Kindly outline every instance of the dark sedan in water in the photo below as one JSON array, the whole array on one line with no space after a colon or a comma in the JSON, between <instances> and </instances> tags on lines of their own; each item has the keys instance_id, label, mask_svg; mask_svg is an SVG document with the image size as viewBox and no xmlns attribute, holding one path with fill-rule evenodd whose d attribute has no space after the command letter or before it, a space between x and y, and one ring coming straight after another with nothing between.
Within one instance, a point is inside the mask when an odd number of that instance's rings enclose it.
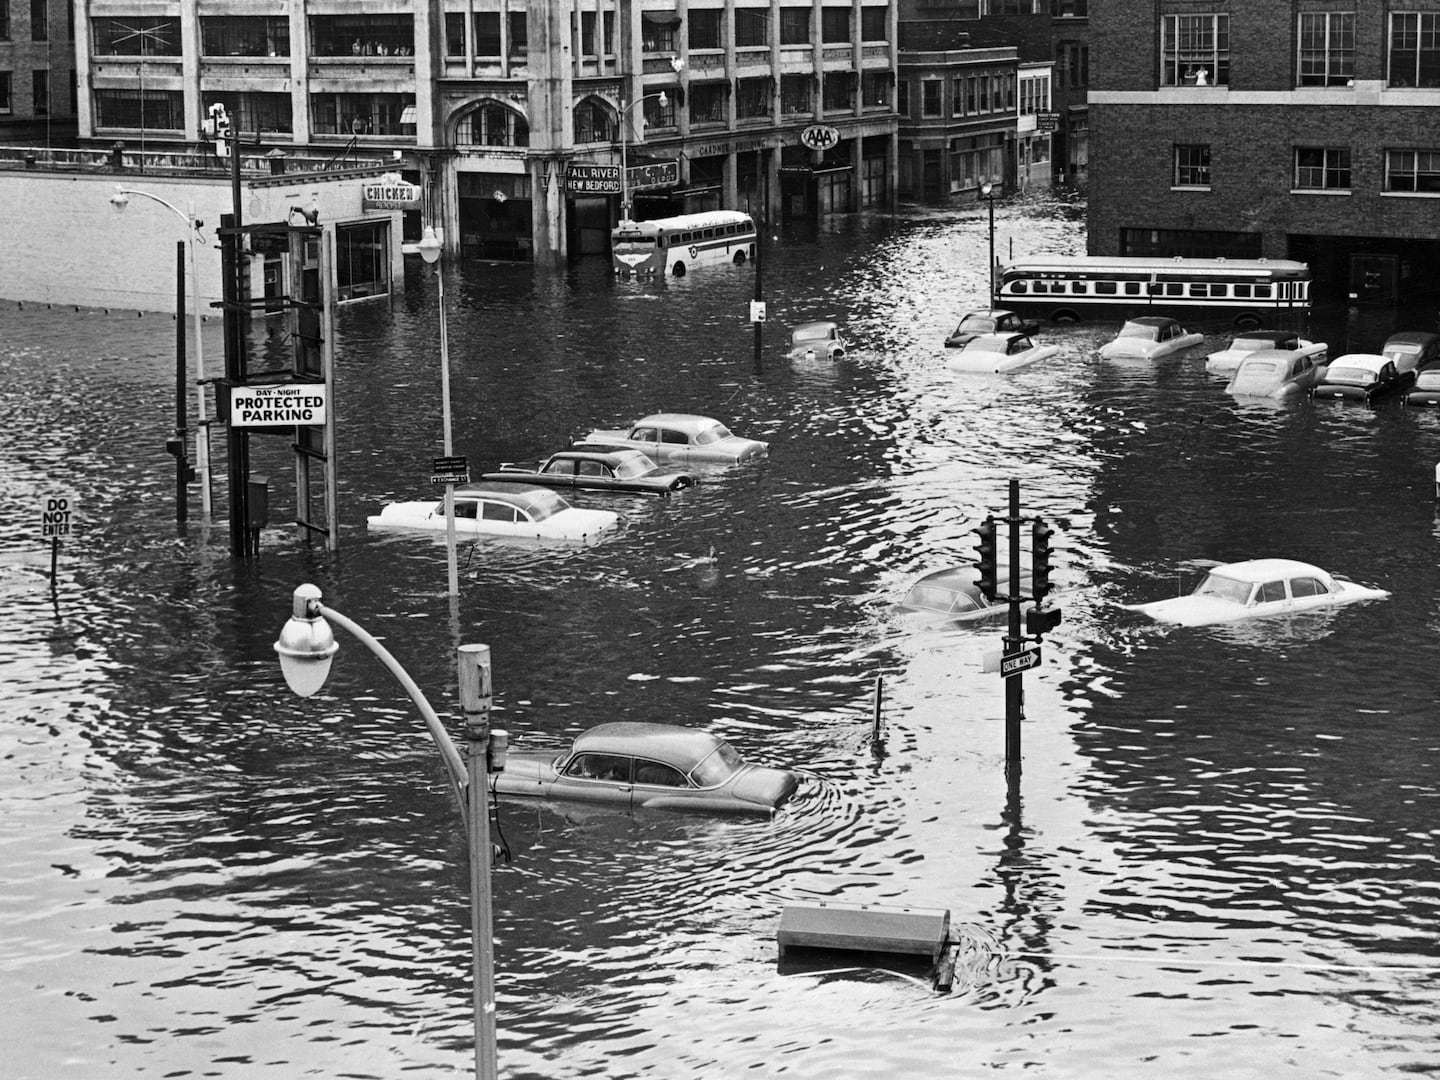
<instances>
[{"instance_id":1,"label":"dark sedan in water","mask_svg":"<svg viewBox=\"0 0 1440 1080\"><path fill-rule=\"evenodd\" d=\"M770 814L787 802L798 787L799 775L789 770L748 764L728 742L708 732L668 724L614 721L599 725L578 735L569 750L558 754L509 751L503 770L491 776L491 788L500 796L532 798L602 805L624 810L640 808L684 810L728 814Z\"/></svg>"},{"instance_id":2,"label":"dark sedan in water","mask_svg":"<svg viewBox=\"0 0 1440 1080\"><path fill-rule=\"evenodd\" d=\"M533 463L503 463L498 471L481 475L482 479L528 483L563 488L654 494L664 497L697 483L693 475L657 465L642 451L579 444L551 455L548 459Z\"/></svg>"}]
</instances>

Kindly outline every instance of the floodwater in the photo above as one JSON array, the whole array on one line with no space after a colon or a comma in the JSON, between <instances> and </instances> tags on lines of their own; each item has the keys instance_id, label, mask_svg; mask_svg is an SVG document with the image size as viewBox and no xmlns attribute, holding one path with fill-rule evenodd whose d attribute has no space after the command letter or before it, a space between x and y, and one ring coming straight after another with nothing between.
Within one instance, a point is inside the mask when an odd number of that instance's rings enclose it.
<instances>
[{"instance_id":1,"label":"floodwater","mask_svg":"<svg viewBox=\"0 0 1440 1080\"><path fill-rule=\"evenodd\" d=\"M500 1072L509 1078L968 1077L1002 1072L1068 1078L1379 1076L1440 1073L1440 729L1436 728L1440 410L1234 403L1202 365L1229 333L1209 326L1205 346L1149 364L1097 359L1113 325L1046 329L1062 354L1012 377L956 376L944 367L943 337L984 292L986 219L970 209L772 236L762 269L770 317L758 372L747 314L754 268L720 268L661 285L614 282L603 265L546 278L518 268L471 266L448 279L455 449L477 467L538 456L578 435L659 409L705 412L772 444L767 461L720 471L670 500L577 498L623 511L620 533L591 547L461 545L459 604L448 601L443 539L367 532L364 518L390 499L427 497L430 460L442 452L435 286L417 263L403 295L347 308L338 322L341 548L335 557L295 535L288 439L254 436L254 469L271 477L271 520L255 562L230 560L220 477L216 526L174 524L172 321L132 313L0 308L0 973L0 1072L8 1078L452 1076L472 1069L466 845L441 762L400 685L347 634L323 693L302 702L284 688L271 647L302 581L387 644L444 717L457 720L456 645L491 645L497 722L518 748L555 747L604 719L675 721L725 733L749 758L799 767L802 793L774 822L501 805L493 883ZM891 609L915 576L972 557L974 525L1004 507L1014 477L1024 510L1056 524L1062 623L1025 679L1024 775L1006 786L1003 680L981 668L1002 627L915 627ZM1392 598L1298 619L1209 629L1160 628L1121 606L1187 590L1209 563L1274 554L1299 558L1393 591ZM950 994L905 970L778 965L775 932L786 905L843 902L949 910L960 958ZM1082 223L1064 206L998 206L999 254L1083 251ZM1322 312L1315 331L1342 351L1371 351L1409 315ZM833 316L854 345L839 363L783 359L789 326ZM39 523L46 496L73 495L75 532L58 546L55 582ZM883 738L871 738L878 687Z\"/></svg>"}]
</instances>

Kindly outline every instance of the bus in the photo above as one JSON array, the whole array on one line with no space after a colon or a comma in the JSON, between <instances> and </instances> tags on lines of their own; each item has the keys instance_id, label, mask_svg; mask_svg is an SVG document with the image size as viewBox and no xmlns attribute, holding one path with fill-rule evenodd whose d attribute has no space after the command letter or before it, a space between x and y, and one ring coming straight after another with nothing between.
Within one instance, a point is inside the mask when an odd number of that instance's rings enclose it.
<instances>
[{"instance_id":1,"label":"bus","mask_svg":"<svg viewBox=\"0 0 1440 1080\"><path fill-rule=\"evenodd\" d=\"M684 276L692 268L719 263L741 264L754 257L757 234L755 224L748 214L735 211L711 211L637 222L624 220L612 232L613 266L617 274Z\"/></svg>"},{"instance_id":2,"label":"bus","mask_svg":"<svg viewBox=\"0 0 1440 1080\"><path fill-rule=\"evenodd\" d=\"M1000 268L997 307L1041 316L1055 322L1077 322L1103 313L1114 316L1215 314L1228 318L1237 328L1255 328L1282 320L1281 313L1308 314L1310 282L1309 265L1298 261L1261 259L1052 256L1013 262Z\"/></svg>"}]
</instances>

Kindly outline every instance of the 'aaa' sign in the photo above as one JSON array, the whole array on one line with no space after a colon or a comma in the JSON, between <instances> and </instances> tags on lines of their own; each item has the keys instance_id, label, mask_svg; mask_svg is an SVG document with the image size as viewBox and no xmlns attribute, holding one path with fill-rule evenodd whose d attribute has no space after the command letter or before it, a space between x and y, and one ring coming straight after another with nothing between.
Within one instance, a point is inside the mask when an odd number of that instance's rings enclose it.
<instances>
[{"instance_id":1,"label":"'aaa' sign","mask_svg":"<svg viewBox=\"0 0 1440 1080\"><path fill-rule=\"evenodd\" d=\"M230 420L231 427L251 428L258 427L280 427L298 425L322 425L327 422L326 387L321 384L288 384L282 385L231 387Z\"/></svg>"}]
</instances>

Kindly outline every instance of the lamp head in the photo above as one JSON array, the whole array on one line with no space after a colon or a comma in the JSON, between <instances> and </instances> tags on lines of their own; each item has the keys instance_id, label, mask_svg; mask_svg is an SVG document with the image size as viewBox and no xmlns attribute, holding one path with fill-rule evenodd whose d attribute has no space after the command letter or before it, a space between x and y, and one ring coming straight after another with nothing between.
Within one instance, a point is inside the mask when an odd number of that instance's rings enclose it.
<instances>
[{"instance_id":1,"label":"lamp head","mask_svg":"<svg viewBox=\"0 0 1440 1080\"><path fill-rule=\"evenodd\" d=\"M129 197L124 188L120 185L115 185L113 193L109 198L109 202L118 209L124 209L129 203Z\"/></svg>"},{"instance_id":2,"label":"lamp head","mask_svg":"<svg viewBox=\"0 0 1440 1080\"><path fill-rule=\"evenodd\" d=\"M433 264L437 262L441 254L442 246L434 227L426 226L423 231L422 239L418 245L418 250L426 263Z\"/></svg>"},{"instance_id":3,"label":"lamp head","mask_svg":"<svg viewBox=\"0 0 1440 1080\"><path fill-rule=\"evenodd\" d=\"M333 657L338 648L331 628L321 612L321 591L315 585L303 584L293 593L293 612L273 646L279 657L282 672L288 685L299 697L310 697L319 690L328 676Z\"/></svg>"},{"instance_id":4,"label":"lamp head","mask_svg":"<svg viewBox=\"0 0 1440 1080\"><path fill-rule=\"evenodd\" d=\"M658 96L658 100L659 106L663 109L668 108L669 100L667 94L662 90Z\"/></svg>"},{"instance_id":5,"label":"lamp head","mask_svg":"<svg viewBox=\"0 0 1440 1080\"><path fill-rule=\"evenodd\" d=\"M992 182L986 182L981 185L979 190L982 198L990 199L992 196L994 186Z\"/></svg>"}]
</instances>

